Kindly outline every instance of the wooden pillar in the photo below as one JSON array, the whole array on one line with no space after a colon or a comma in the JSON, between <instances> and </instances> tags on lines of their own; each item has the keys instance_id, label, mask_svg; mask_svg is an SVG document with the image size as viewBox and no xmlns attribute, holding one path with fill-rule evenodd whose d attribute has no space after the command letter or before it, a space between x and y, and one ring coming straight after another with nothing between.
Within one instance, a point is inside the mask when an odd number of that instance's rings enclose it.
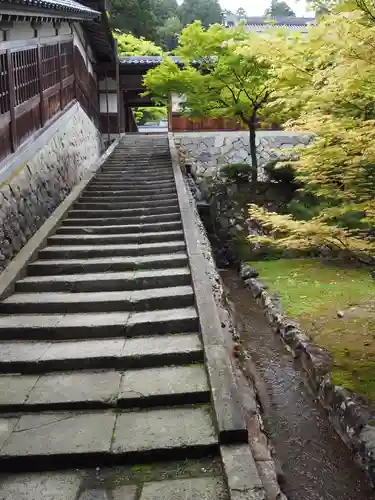
<instances>
[{"instance_id":1,"label":"wooden pillar","mask_svg":"<svg viewBox=\"0 0 375 500\"><path fill-rule=\"evenodd\" d=\"M17 137L15 115L15 91L14 70L12 56L11 51L9 48L7 51L8 80L9 94L9 100L10 122L10 133L11 151L14 152L17 147Z\"/></svg>"},{"instance_id":2,"label":"wooden pillar","mask_svg":"<svg viewBox=\"0 0 375 500\"><path fill-rule=\"evenodd\" d=\"M167 109L168 113L168 131L173 131L172 120L172 95L173 94L169 93L168 98L168 105Z\"/></svg>"},{"instance_id":3,"label":"wooden pillar","mask_svg":"<svg viewBox=\"0 0 375 500\"><path fill-rule=\"evenodd\" d=\"M107 123L107 135L108 145L110 142L110 126L109 109L109 105L108 86L108 73L106 70L105 77L105 83L106 99L106 103Z\"/></svg>"}]
</instances>

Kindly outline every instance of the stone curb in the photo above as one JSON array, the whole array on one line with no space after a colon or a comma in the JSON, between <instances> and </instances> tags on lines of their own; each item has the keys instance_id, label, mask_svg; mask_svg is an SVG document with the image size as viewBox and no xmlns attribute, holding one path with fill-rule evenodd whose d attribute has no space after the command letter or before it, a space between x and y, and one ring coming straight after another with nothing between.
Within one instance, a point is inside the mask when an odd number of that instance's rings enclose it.
<instances>
[{"instance_id":1,"label":"stone curb","mask_svg":"<svg viewBox=\"0 0 375 500\"><path fill-rule=\"evenodd\" d=\"M258 279L258 272L246 263L242 263L240 267L240 276L251 292L257 303L265 310L265 314L274 333L278 333L283 341L294 357L300 359L303 367L307 374L319 402L328 413L332 425L345 444L354 452L356 460L367 473L371 484L375 489L375 429L361 411L361 407L355 401L354 397L345 389L332 383L331 375L333 363L331 354L325 349L318 346L304 333L298 324L284 315L278 295L269 291L267 286Z\"/></svg>"},{"instance_id":2,"label":"stone curb","mask_svg":"<svg viewBox=\"0 0 375 500\"><path fill-rule=\"evenodd\" d=\"M4 299L13 293L14 284L26 274L27 264L36 257L37 253L45 244L48 237L56 230L57 226L65 216L68 211L80 196L82 191L88 184L97 171L112 153L115 148L119 143L123 136L121 134L110 146L104 153L91 167L85 174L81 181L76 185L65 199L48 218L44 223L23 247L0 275L0 300Z\"/></svg>"},{"instance_id":3,"label":"stone curb","mask_svg":"<svg viewBox=\"0 0 375 500\"><path fill-rule=\"evenodd\" d=\"M238 374L239 370L237 363L233 364L231 355L235 333L232 321L225 300L223 286L214 261L210 244L203 224L199 216L194 198L184 180L172 134L169 134L169 142L186 241L201 326L201 330L213 395L213 400L219 427L221 431L221 449L222 459L232 500L269 500L275 498L279 500L287 500L279 489L277 497L270 495L270 489L276 490L279 486L264 476L259 468L260 461L253 457L249 434L249 419L256 416L258 409L254 390L241 372L242 378ZM271 459L267 464L274 465Z\"/></svg>"}]
</instances>

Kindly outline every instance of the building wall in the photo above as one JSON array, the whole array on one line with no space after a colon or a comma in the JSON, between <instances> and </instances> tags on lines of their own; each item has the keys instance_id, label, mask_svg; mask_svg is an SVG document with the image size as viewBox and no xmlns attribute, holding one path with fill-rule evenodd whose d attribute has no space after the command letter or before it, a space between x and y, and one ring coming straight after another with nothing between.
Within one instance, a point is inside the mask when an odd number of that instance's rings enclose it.
<instances>
[{"instance_id":1,"label":"building wall","mask_svg":"<svg viewBox=\"0 0 375 500\"><path fill-rule=\"evenodd\" d=\"M108 112L111 113L117 113L117 94L113 93L109 93L108 96ZM100 112L103 113L107 113L107 98L105 93L100 93Z\"/></svg>"},{"instance_id":2,"label":"building wall","mask_svg":"<svg viewBox=\"0 0 375 500\"><path fill-rule=\"evenodd\" d=\"M9 165L9 176L0 182L0 272L5 267L74 187L82 178L85 173L100 155L102 151L102 141L101 136L96 128L79 104L75 104L70 110L40 136L35 143L41 144L40 149L35 149L31 144L20 156L19 164Z\"/></svg>"},{"instance_id":3,"label":"building wall","mask_svg":"<svg viewBox=\"0 0 375 500\"><path fill-rule=\"evenodd\" d=\"M74 23L73 28L73 34L74 44L76 45L85 61L88 69L93 76L94 74L93 64L95 64L95 58L90 45L87 45L85 41L85 37L82 29L79 23Z\"/></svg>"},{"instance_id":4,"label":"building wall","mask_svg":"<svg viewBox=\"0 0 375 500\"><path fill-rule=\"evenodd\" d=\"M90 73L94 74L93 64L95 63L95 57L90 46L91 45L86 45L85 38L81 25L77 22L76 22L71 25L66 22L62 22L58 30L58 35L64 35L73 34L74 44L77 46L83 57ZM7 34L7 38L9 41L22 40L28 40L34 38L34 31L29 22L15 22ZM56 32L55 28L51 22L45 22L38 30L38 37L45 38L56 36Z\"/></svg>"},{"instance_id":5,"label":"building wall","mask_svg":"<svg viewBox=\"0 0 375 500\"><path fill-rule=\"evenodd\" d=\"M8 40L12 41L17 40L26 40L34 38L34 31L29 22L15 22L12 27L8 32L7 36ZM39 29L39 37L47 37L56 36L56 31L52 23L44 23ZM58 33L59 35L70 34L71 30L69 23L65 22L66 23L61 23Z\"/></svg>"}]
</instances>

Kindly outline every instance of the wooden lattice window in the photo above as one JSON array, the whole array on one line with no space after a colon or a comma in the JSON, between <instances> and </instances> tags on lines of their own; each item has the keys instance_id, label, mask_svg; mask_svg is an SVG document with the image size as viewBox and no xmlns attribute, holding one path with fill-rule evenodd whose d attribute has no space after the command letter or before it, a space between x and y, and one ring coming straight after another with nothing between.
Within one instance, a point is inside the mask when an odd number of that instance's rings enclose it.
<instances>
[{"instance_id":1,"label":"wooden lattice window","mask_svg":"<svg viewBox=\"0 0 375 500\"><path fill-rule=\"evenodd\" d=\"M65 42L61 44L60 55L61 53L61 78L64 79L68 77L73 74L74 70L73 65L73 42Z\"/></svg>"},{"instance_id":2,"label":"wooden lattice window","mask_svg":"<svg viewBox=\"0 0 375 500\"><path fill-rule=\"evenodd\" d=\"M13 66L14 72L15 98L15 106L16 106L26 101L39 93L39 91L37 57L38 57L37 48L31 48L33 49L20 50L12 53Z\"/></svg>"},{"instance_id":3,"label":"wooden lattice window","mask_svg":"<svg viewBox=\"0 0 375 500\"><path fill-rule=\"evenodd\" d=\"M59 68L59 52L58 45L57 44L53 45L41 46L42 62L43 88L43 90L50 89L48 88L52 87L60 81Z\"/></svg>"},{"instance_id":4,"label":"wooden lattice window","mask_svg":"<svg viewBox=\"0 0 375 500\"><path fill-rule=\"evenodd\" d=\"M8 70L7 55L5 51L4 53L0 53L0 115L5 113L9 111L9 95L8 74Z\"/></svg>"}]
</instances>

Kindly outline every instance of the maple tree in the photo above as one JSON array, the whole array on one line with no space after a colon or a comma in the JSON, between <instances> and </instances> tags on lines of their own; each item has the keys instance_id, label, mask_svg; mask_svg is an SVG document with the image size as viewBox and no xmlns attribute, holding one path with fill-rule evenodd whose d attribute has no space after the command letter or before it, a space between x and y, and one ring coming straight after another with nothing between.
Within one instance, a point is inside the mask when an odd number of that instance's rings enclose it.
<instances>
[{"instance_id":1,"label":"maple tree","mask_svg":"<svg viewBox=\"0 0 375 500\"><path fill-rule=\"evenodd\" d=\"M322 209L309 221L296 221L290 215L272 214L259 207L251 206L249 216L268 228L270 233L268 241L276 246L305 248L309 244L313 249L322 244L356 252L361 251L373 256L375 251L373 232L375 220L375 106L374 95L375 87L375 65L372 58L372 51L375 47L375 25L362 10L354 10L352 5L347 12L340 3L340 9L324 16L317 25L310 28L307 36L297 35L291 36L281 31L273 37L263 37L256 47L246 41L237 53L252 59L255 53L269 64L273 80L274 98L267 106L280 113L286 121L286 128L295 131L313 132L314 138L311 144L299 150L300 159L293 165L296 178L302 185L302 190L311 193L322 202ZM346 221L354 217L359 223L352 227Z\"/></svg>"},{"instance_id":2,"label":"maple tree","mask_svg":"<svg viewBox=\"0 0 375 500\"><path fill-rule=\"evenodd\" d=\"M185 95L185 110L191 117L216 116L235 117L243 121L249 129L249 136L251 163L251 178L254 185L257 181L256 129L258 121L265 115L267 102L271 99L273 90L269 85L269 67L265 61L259 61L255 55L245 58L236 51L244 41L259 36L254 33L250 34L243 25L232 29L216 24L204 29L199 20L182 30L175 53L179 57L181 64L166 55L161 65L149 71L144 78L144 82L150 93L163 101L169 93L174 92Z\"/></svg>"}]
</instances>

